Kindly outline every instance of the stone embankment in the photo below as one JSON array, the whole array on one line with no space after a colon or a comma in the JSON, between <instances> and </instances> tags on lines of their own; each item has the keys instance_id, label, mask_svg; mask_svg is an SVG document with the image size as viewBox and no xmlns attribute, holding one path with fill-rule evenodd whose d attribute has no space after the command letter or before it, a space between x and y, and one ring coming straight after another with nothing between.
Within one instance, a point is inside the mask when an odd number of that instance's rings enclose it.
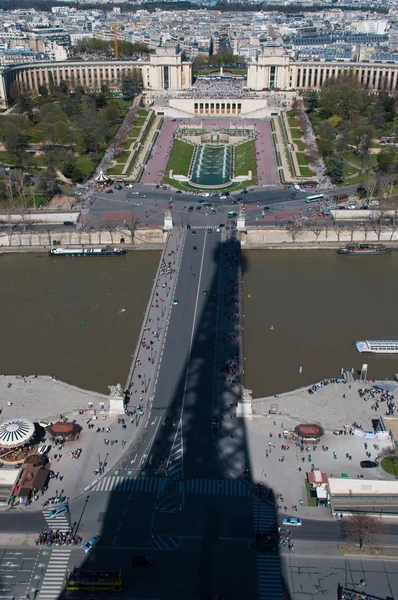
<instances>
[{"instance_id":1,"label":"stone embankment","mask_svg":"<svg viewBox=\"0 0 398 600\"><path fill-rule=\"evenodd\" d=\"M353 242L360 243L382 243L386 245L394 246L398 245L398 230L391 228L386 228L381 231L366 230L358 228L320 229L313 231L306 229L271 228L259 227L249 228L240 233L241 243L242 248L247 249L275 248L286 249L298 249L296 248L308 249L337 248Z\"/></svg>"},{"instance_id":2,"label":"stone embankment","mask_svg":"<svg viewBox=\"0 0 398 600\"><path fill-rule=\"evenodd\" d=\"M72 227L61 231L31 231L21 232L12 230L0 232L0 252L39 250L47 250L55 245L68 246L93 246L118 245L123 244L131 249L160 249L164 246L165 234L162 229L139 229L133 232L123 227L110 227L98 230L78 230Z\"/></svg>"}]
</instances>

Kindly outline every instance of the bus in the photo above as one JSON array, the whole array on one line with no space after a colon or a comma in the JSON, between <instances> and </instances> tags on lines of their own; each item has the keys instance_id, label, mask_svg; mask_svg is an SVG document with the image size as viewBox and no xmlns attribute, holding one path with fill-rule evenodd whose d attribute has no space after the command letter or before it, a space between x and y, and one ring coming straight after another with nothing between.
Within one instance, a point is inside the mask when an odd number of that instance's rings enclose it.
<instances>
[{"instance_id":1,"label":"bus","mask_svg":"<svg viewBox=\"0 0 398 600\"><path fill-rule=\"evenodd\" d=\"M112 571L102 570L88 570L75 567L71 570L68 570L66 576L66 584L65 586L67 591L121 591L123 582L121 570Z\"/></svg>"},{"instance_id":2,"label":"bus","mask_svg":"<svg viewBox=\"0 0 398 600\"><path fill-rule=\"evenodd\" d=\"M305 202L307 203L316 202L316 201L324 199L324 194L314 194L316 195L309 196L305 198Z\"/></svg>"}]
</instances>

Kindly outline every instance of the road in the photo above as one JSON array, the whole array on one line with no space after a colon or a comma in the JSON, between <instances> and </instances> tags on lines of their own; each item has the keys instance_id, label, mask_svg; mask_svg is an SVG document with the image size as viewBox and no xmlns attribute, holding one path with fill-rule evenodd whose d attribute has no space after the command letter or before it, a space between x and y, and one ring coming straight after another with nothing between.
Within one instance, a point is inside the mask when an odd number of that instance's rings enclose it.
<instances>
[{"instance_id":1,"label":"road","mask_svg":"<svg viewBox=\"0 0 398 600\"><path fill-rule=\"evenodd\" d=\"M246 207L246 219L248 225L259 225L266 224L277 225L289 219L294 214L304 213L308 207L304 202L305 197L311 193L310 191L296 193L294 197L290 196L295 190L286 190L283 186L262 188L248 188L248 193L238 192L232 194L225 201L214 197L204 198L199 194L179 193L172 189L163 190L152 185L135 184L133 189L124 188L120 190L115 189L112 194L94 192L90 201L86 201L80 223L87 227L98 227L106 223L121 224L125 221L138 220L141 226L162 225L165 211L169 210L170 201L173 203L172 213L175 225L184 225L188 223L194 226L216 225L225 221L228 211L234 209L231 205L231 198L242 198ZM210 202L220 211L213 215L210 210L196 210L200 199ZM325 195L331 195L355 192L356 186L348 186L334 190L324 190ZM263 207L268 205L269 209L263 219L262 214ZM195 210L189 213L189 206L193 206Z\"/></svg>"}]
</instances>

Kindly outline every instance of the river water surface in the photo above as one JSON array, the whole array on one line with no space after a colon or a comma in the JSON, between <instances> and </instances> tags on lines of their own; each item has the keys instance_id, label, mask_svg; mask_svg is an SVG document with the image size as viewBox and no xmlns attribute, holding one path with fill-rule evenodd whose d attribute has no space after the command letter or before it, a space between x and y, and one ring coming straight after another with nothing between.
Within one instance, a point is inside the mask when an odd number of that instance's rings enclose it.
<instances>
[{"instance_id":1,"label":"river water surface","mask_svg":"<svg viewBox=\"0 0 398 600\"><path fill-rule=\"evenodd\" d=\"M124 257L93 258L50 258L46 253L6 254L0 255L0 271L1 285L0 304L1 324L0 373L11 374L49 374L81 387L108 394L108 385L119 383L125 384L160 257L160 252L154 251L130 252Z\"/></svg>"},{"instance_id":2,"label":"river water surface","mask_svg":"<svg viewBox=\"0 0 398 600\"><path fill-rule=\"evenodd\" d=\"M359 354L351 343L355 340L378 339L398 339L397 299L398 295L398 252L388 256L340 256L334 251L325 250L303 251L283 250L277 251L252 250L243 252L242 262L245 271L243 275L244 351L245 386L253 391L254 397L281 393L325 378L339 376L341 367L360 369L363 363L368 363L368 378L393 378L398 371L398 356ZM300 365L304 369L299 373Z\"/></svg>"}]
</instances>

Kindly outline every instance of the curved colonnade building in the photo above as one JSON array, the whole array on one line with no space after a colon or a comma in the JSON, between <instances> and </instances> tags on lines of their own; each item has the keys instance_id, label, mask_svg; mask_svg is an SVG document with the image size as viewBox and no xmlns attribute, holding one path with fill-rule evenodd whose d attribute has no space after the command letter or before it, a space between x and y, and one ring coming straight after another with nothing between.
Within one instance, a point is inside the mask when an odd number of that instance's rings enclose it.
<instances>
[{"instance_id":1,"label":"curved colonnade building","mask_svg":"<svg viewBox=\"0 0 398 600\"><path fill-rule=\"evenodd\" d=\"M107 84L111 90L119 90L121 77L137 68L141 71L144 90L156 92L174 92L170 95L169 106L175 109L179 108L186 114L215 114L212 110L212 103L217 102L217 97L203 104L190 97L189 89L193 81L192 61L183 59L182 54L176 46L162 46L145 61L100 60L91 61L42 62L12 66L0 71L0 108L7 108L13 103L18 90L37 90L40 85L49 86L51 80L57 86L63 81L73 86L80 85L87 90L100 91L102 84ZM261 108L261 104L270 107L269 101L270 91L274 97L281 91L287 97L286 92L308 91L321 88L326 82L349 74L365 87L376 92L383 91L394 93L398 88L398 63L294 61L280 48L270 48L266 53L259 56L248 65L247 80L247 89L238 105L235 98L230 99L231 112L227 114L248 114ZM219 114L226 114L221 107ZM262 95L265 90L268 94Z\"/></svg>"}]
</instances>

